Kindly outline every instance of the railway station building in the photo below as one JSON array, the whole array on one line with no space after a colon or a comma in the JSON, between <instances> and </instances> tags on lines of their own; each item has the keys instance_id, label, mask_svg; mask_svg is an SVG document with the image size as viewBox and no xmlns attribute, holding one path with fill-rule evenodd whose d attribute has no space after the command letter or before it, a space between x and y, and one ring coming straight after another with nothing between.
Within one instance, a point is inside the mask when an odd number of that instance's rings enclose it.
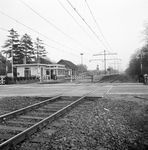
<instances>
[{"instance_id":1,"label":"railway station building","mask_svg":"<svg viewBox=\"0 0 148 150\"><path fill-rule=\"evenodd\" d=\"M70 61L62 59L56 64L61 64L65 66L66 70L65 71L65 76L69 76L71 73L72 71L72 76L76 76L78 72L78 68L75 64Z\"/></svg>"},{"instance_id":2,"label":"railway station building","mask_svg":"<svg viewBox=\"0 0 148 150\"><path fill-rule=\"evenodd\" d=\"M61 60L57 63L53 64L42 64L38 63L26 64L27 63L21 64L14 64L13 66L16 71L15 70L17 78L18 77L31 77L35 76L38 77L42 77L42 79L46 80L50 80L65 79L65 77L73 75L76 75L77 70L77 66L71 62L67 60Z\"/></svg>"},{"instance_id":3,"label":"railway station building","mask_svg":"<svg viewBox=\"0 0 148 150\"><path fill-rule=\"evenodd\" d=\"M16 70L17 77L32 77L30 76L42 77L44 79L56 79L54 78L59 79L63 79L65 76L65 71L66 69L64 65L58 64L14 64L13 66Z\"/></svg>"}]
</instances>

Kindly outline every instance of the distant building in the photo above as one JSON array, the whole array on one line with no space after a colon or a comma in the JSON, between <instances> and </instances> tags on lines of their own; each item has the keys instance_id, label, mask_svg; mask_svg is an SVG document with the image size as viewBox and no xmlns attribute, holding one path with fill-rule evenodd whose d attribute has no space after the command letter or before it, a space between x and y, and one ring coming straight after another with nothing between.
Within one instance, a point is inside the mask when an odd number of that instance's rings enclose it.
<instances>
[{"instance_id":1,"label":"distant building","mask_svg":"<svg viewBox=\"0 0 148 150\"><path fill-rule=\"evenodd\" d=\"M59 64L64 65L66 69L65 72L65 76L70 76L71 75L71 71L72 71L72 75L76 75L78 71L78 67L73 63L72 62L67 60L62 59L56 64Z\"/></svg>"},{"instance_id":2,"label":"distant building","mask_svg":"<svg viewBox=\"0 0 148 150\"><path fill-rule=\"evenodd\" d=\"M56 76L57 79L61 79L65 78L65 71L66 69L64 65L60 64L15 64L13 65L16 70L16 76L19 77L29 77L34 76L41 77L45 79L55 79Z\"/></svg>"}]
</instances>

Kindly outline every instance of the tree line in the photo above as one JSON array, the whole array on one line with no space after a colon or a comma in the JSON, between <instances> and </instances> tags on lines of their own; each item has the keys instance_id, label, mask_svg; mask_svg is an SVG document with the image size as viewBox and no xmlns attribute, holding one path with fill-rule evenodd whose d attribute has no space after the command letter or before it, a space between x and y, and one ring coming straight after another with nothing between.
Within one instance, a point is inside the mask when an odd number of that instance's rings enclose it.
<instances>
[{"instance_id":1,"label":"tree line","mask_svg":"<svg viewBox=\"0 0 148 150\"><path fill-rule=\"evenodd\" d=\"M8 67L7 72L11 71L11 65L10 65L13 61L13 64L20 64L27 63L25 64L36 63L42 63L47 64L51 63L50 59L48 58L47 57L47 52L44 46L44 44L42 40L37 37L35 41L33 42L32 38L26 32L23 36L19 37L21 36L13 29L12 29L10 30L9 31L9 35L6 37L8 37L4 43L4 44L0 53L0 74L5 74L6 66ZM10 57L12 61L12 62L9 61Z\"/></svg>"},{"instance_id":2,"label":"tree line","mask_svg":"<svg viewBox=\"0 0 148 150\"><path fill-rule=\"evenodd\" d=\"M144 29L142 33L144 42L145 42L142 48L137 49L131 57L130 60L128 67L126 70L126 73L129 75L133 75L131 76L137 75L141 75L148 74L148 22L145 22L144 25Z\"/></svg>"},{"instance_id":3,"label":"tree line","mask_svg":"<svg viewBox=\"0 0 148 150\"><path fill-rule=\"evenodd\" d=\"M3 46L2 45L2 49L0 52L0 75L5 75L7 71L7 73L12 73L12 62L13 60L13 64L22 64L24 63L29 64L34 63L49 64L53 63L47 56L47 52L44 46L44 44L42 40L37 37L35 41L33 42L32 38L26 33L22 36L20 36L14 29L10 29L12 30L9 30L9 34L6 39ZM85 72L87 71L87 66L85 65L80 64L76 66L78 67L78 73Z\"/></svg>"}]
</instances>

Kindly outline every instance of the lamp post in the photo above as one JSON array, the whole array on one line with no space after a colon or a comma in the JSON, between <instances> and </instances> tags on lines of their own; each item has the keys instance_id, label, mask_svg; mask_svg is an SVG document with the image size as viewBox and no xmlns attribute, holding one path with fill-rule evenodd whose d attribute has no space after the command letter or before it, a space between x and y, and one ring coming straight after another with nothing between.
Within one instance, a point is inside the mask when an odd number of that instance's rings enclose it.
<instances>
[{"instance_id":1,"label":"lamp post","mask_svg":"<svg viewBox=\"0 0 148 150\"><path fill-rule=\"evenodd\" d=\"M84 53L80 53L81 57L81 63L83 66L83 57Z\"/></svg>"},{"instance_id":2,"label":"lamp post","mask_svg":"<svg viewBox=\"0 0 148 150\"><path fill-rule=\"evenodd\" d=\"M81 64L82 70L81 70L83 74L83 57L84 53L80 53L81 57Z\"/></svg>"}]
</instances>

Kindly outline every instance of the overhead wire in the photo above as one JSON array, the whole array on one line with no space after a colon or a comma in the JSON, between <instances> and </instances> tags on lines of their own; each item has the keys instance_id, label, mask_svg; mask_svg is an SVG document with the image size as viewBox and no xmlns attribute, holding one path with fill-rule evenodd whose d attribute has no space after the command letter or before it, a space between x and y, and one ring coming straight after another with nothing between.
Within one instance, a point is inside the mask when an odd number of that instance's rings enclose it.
<instances>
[{"instance_id":1,"label":"overhead wire","mask_svg":"<svg viewBox=\"0 0 148 150\"><path fill-rule=\"evenodd\" d=\"M49 45L44 43L44 45L45 45L52 48L57 50L62 51L69 54L74 56L80 58L80 56L66 51L62 49ZM89 59L84 58L84 59L89 61Z\"/></svg>"},{"instance_id":2,"label":"overhead wire","mask_svg":"<svg viewBox=\"0 0 148 150\"><path fill-rule=\"evenodd\" d=\"M8 32L9 31L5 29L1 27L0 27L1 30Z\"/></svg>"},{"instance_id":3,"label":"overhead wire","mask_svg":"<svg viewBox=\"0 0 148 150\"><path fill-rule=\"evenodd\" d=\"M69 4L75 11L78 15L85 23L88 27L95 35L106 49L107 51L111 53L106 46L98 36L93 30L90 26L81 15L76 9L69 1L69 0L66 1L69 3ZM101 33L103 36L109 48L111 49L109 45L102 32L98 25L98 23L97 26L101 32ZM87 5L89 9L90 13L91 11L91 15L92 15L96 23L97 23L95 18L94 17L94 15L93 15L91 10L89 6L90 5ZM84 1L88 4L86 1L86 0ZM114 59L115 59L115 58L113 55Z\"/></svg>"},{"instance_id":4,"label":"overhead wire","mask_svg":"<svg viewBox=\"0 0 148 150\"><path fill-rule=\"evenodd\" d=\"M86 31L80 24L71 14L60 1L60 0L57 1L60 3L60 4L65 10L72 18L78 25L87 35L90 39L102 49L99 44L95 41L93 39Z\"/></svg>"},{"instance_id":5,"label":"overhead wire","mask_svg":"<svg viewBox=\"0 0 148 150\"><path fill-rule=\"evenodd\" d=\"M74 54L61 49L55 47L45 43L42 43L45 45L52 48L59 50L74 56L79 57L81 56L79 56ZM10 31L1 27L0 28L0 29L5 31L8 32ZM32 41L37 42L35 40Z\"/></svg>"},{"instance_id":6,"label":"overhead wire","mask_svg":"<svg viewBox=\"0 0 148 150\"><path fill-rule=\"evenodd\" d=\"M19 1L21 2L31 10L45 21L55 28L57 30L70 39L82 47L89 50L90 51L87 47L84 46L80 43L75 40L64 32L57 27L45 18L32 8L27 4L21 0Z\"/></svg>"},{"instance_id":7,"label":"overhead wire","mask_svg":"<svg viewBox=\"0 0 148 150\"><path fill-rule=\"evenodd\" d=\"M95 23L96 23L96 25L100 32L106 43L111 50L112 50L106 39L103 34L95 18L89 5L87 2L87 0L85 0L85 2L88 8L90 13L93 18Z\"/></svg>"},{"instance_id":8,"label":"overhead wire","mask_svg":"<svg viewBox=\"0 0 148 150\"><path fill-rule=\"evenodd\" d=\"M52 39L37 31L26 25L15 19L4 13L0 11L1 14L5 16L18 23L25 27L38 34L39 35L40 35L45 38L52 41L53 42L66 48L70 49L74 51L78 51L79 52L78 50L71 48L60 43Z\"/></svg>"},{"instance_id":9,"label":"overhead wire","mask_svg":"<svg viewBox=\"0 0 148 150\"><path fill-rule=\"evenodd\" d=\"M42 43L45 45L49 47L63 52L74 56L80 58L82 58L80 56L66 51L62 49L55 47L45 43ZM10 31L1 27L0 28L0 29L5 31L8 32ZM89 61L89 59L84 58L84 59ZM33 40L34 42L36 41L34 40Z\"/></svg>"},{"instance_id":10,"label":"overhead wire","mask_svg":"<svg viewBox=\"0 0 148 150\"><path fill-rule=\"evenodd\" d=\"M95 24L96 22L97 27L99 30L106 43L111 51L113 51L109 44L108 43L104 35L103 34L103 33L100 28L95 18L89 5L87 1L88 0L85 0L85 2L89 10L92 17L93 17ZM107 50L111 53L108 49ZM115 58L114 55L113 57ZM120 58L120 60L121 60L121 59Z\"/></svg>"},{"instance_id":11,"label":"overhead wire","mask_svg":"<svg viewBox=\"0 0 148 150\"><path fill-rule=\"evenodd\" d=\"M76 9L69 1L69 0L66 1L69 3L69 4L74 10L83 21L88 27L96 37L107 50L108 48L106 46L95 32L91 27L85 20L81 15Z\"/></svg>"}]
</instances>

